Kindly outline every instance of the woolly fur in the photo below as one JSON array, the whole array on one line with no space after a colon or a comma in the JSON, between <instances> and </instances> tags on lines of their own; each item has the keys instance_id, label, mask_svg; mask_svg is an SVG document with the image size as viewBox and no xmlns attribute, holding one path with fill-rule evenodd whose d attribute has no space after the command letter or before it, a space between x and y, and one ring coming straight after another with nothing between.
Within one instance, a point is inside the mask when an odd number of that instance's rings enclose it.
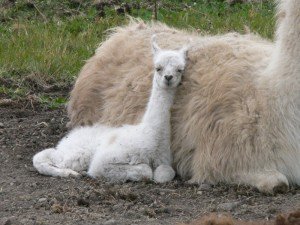
<instances>
[{"instance_id":1,"label":"woolly fur","mask_svg":"<svg viewBox=\"0 0 300 225\"><path fill-rule=\"evenodd\" d=\"M234 33L217 36L204 36L196 33L174 29L160 23L145 24L141 21L132 21L128 26L115 28L110 36L100 46L93 57L88 60L81 72L71 93L68 109L71 126L93 124L97 122L117 126L126 123L133 124L138 122L144 113L151 88L151 73L153 65L151 57L151 50L148 44L152 34L157 34L160 47L174 49L190 40L191 49L188 55L189 61L181 87L172 110L172 149L174 157L174 164L180 176L193 182L207 182L214 183L220 181L249 184L256 187L263 192L273 192L279 190L286 190L289 184L300 184L300 80L300 2L296 0L285 0L278 3L278 14L277 35L275 44L252 34L242 35Z\"/></svg>"},{"instance_id":2,"label":"woolly fur","mask_svg":"<svg viewBox=\"0 0 300 225\"><path fill-rule=\"evenodd\" d=\"M75 129L62 139L56 148L51 149L47 149L36 154L33 158L33 165L41 174L66 177L71 175L78 176L80 172L88 169L88 175L95 178L104 177L112 182L139 181L145 179L154 179L155 182L162 183L172 180L175 176L175 172L172 168L172 160L170 147L171 143L170 136L170 110L174 100L176 90L181 81L181 78L185 68L186 60L187 48L185 47L177 51L165 50L161 50L155 41L153 36L152 42L153 58L155 68L153 78L151 94L147 105L147 109L140 123L136 125L124 125L120 127L109 127L97 123L92 126L85 126Z\"/></svg>"}]
</instances>

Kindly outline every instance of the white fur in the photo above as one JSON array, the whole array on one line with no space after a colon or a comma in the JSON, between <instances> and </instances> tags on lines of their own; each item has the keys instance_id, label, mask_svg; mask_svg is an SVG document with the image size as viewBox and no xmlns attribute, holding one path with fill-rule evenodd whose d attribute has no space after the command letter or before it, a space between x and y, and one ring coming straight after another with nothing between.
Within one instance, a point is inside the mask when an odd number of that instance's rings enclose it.
<instances>
[{"instance_id":1,"label":"white fur","mask_svg":"<svg viewBox=\"0 0 300 225\"><path fill-rule=\"evenodd\" d=\"M60 141L56 148L47 149L36 154L33 158L33 165L40 173L46 175L66 177L71 175L76 176L81 175L77 172L85 171L89 166L88 174L93 177L104 177L113 182L138 181L144 179L153 179L157 182L162 183L174 179L175 173L171 166L172 160L170 146L170 111L177 87L180 83L182 74L185 67L187 48L185 47L177 51L165 50L161 50L155 42L155 36L152 37L152 47L154 58L155 69L151 95L144 116L140 124L134 125L126 125L115 128L97 124L93 126L76 128Z\"/></svg>"},{"instance_id":2,"label":"white fur","mask_svg":"<svg viewBox=\"0 0 300 225\"><path fill-rule=\"evenodd\" d=\"M39 173L46 175L54 176L67 177L72 175L75 176L79 176L79 172L86 170L88 167L97 147L101 144L102 141L101 136L105 133L112 129L98 124L90 127L79 127L74 129L59 142L56 148L52 148L44 150L34 155L33 160L33 166L37 169Z\"/></svg>"},{"instance_id":3,"label":"white fur","mask_svg":"<svg viewBox=\"0 0 300 225\"><path fill-rule=\"evenodd\" d=\"M115 28L113 33L100 46L82 69L72 92L68 107L71 127L100 122L118 126L125 123L136 123L143 114L151 81L144 78L144 74L149 74L152 69L151 55L147 45L149 37L156 32L161 38L160 45L171 49L191 38L192 50L188 52L190 61L186 71L182 87L178 90L176 102L172 108L172 146L174 162L178 175L193 182L223 182L253 185L263 192L271 193L279 189L285 190L291 185L300 185L300 36L300 0L280 0L278 5L277 36L275 44L252 34L240 35L235 33L215 36L204 36L197 33L170 28L163 24L154 22L148 24L138 21L133 21L127 26ZM111 67L104 67L107 63Z\"/></svg>"}]
</instances>

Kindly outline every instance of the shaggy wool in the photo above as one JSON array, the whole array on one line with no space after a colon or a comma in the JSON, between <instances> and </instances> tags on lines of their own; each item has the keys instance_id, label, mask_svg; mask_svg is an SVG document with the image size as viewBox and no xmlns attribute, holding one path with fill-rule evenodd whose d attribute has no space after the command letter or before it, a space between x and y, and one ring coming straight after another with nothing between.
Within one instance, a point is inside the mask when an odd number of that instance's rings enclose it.
<instances>
[{"instance_id":1,"label":"shaggy wool","mask_svg":"<svg viewBox=\"0 0 300 225\"><path fill-rule=\"evenodd\" d=\"M174 166L181 177L196 183L206 182L213 183L219 182L240 183L256 186L262 192L286 191L289 185L300 184L300 60L300 2L296 0L285 0L278 3L278 20L275 44L252 34L241 35L236 33L213 36L208 36L189 31L174 29L160 23L150 23L134 20L129 25L113 29L107 39L97 49L95 55L88 60L80 73L72 92L68 106L68 112L70 119L70 126L88 125L98 122L110 125L135 124L140 120L145 110L151 87L152 69L151 49L148 44L151 36L156 33L160 47L174 49L190 40L191 49L184 79L178 91L172 112L172 150L174 158Z\"/></svg>"}]
</instances>

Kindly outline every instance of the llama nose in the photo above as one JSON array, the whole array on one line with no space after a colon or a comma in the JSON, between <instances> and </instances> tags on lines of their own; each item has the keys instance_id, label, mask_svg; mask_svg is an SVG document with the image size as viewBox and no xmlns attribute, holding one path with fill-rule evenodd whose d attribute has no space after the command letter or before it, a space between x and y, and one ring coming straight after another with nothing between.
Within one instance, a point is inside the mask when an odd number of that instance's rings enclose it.
<instances>
[{"instance_id":1,"label":"llama nose","mask_svg":"<svg viewBox=\"0 0 300 225\"><path fill-rule=\"evenodd\" d=\"M165 78L168 82L169 81L174 77L171 75L166 75Z\"/></svg>"}]
</instances>

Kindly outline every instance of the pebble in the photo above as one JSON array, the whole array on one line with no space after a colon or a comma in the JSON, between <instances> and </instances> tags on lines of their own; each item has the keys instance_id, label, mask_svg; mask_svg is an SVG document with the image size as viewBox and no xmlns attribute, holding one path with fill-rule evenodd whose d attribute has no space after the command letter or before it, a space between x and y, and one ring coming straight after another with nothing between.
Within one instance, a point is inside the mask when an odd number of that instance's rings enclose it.
<instances>
[{"instance_id":1,"label":"pebble","mask_svg":"<svg viewBox=\"0 0 300 225\"><path fill-rule=\"evenodd\" d=\"M4 225L11 225L12 223L13 222L9 219L7 219L4 223Z\"/></svg>"},{"instance_id":2,"label":"pebble","mask_svg":"<svg viewBox=\"0 0 300 225\"><path fill-rule=\"evenodd\" d=\"M62 213L64 209L62 208L64 207L59 204L53 204L51 207L51 211L55 213Z\"/></svg>"},{"instance_id":3,"label":"pebble","mask_svg":"<svg viewBox=\"0 0 300 225\"><path fill-rule=\"evenodd\" d=\"M89 207L90 205L89 201L87 201L87 200L83 198L79 198L77 201L77 203L80 207L81 206Z\"/></svg>"},{"instance_id":4,"label":"pebble","mask_svg":"<svg viewBox=\"0 0 300 225\"><path fill-rule=\"evenodd\" d=\"M201 191L197 191L198 196L199 195L202 195L204 193Z\"/></svg>"},{"instance_id":5,"label":"pebble","mask_svg":"<svg viewBox=\"0 0 300 225\"><path fill-rule=\"evenodd\" d=\"M4 128L4 125L1 121L0 124L0 128Z\"/></svg>"},{"instance_id":6,"label":"pebble","mask_svg":"<svg viewBox=\"0 0 300 225\"><path fill-rule=\"evenodd\" d=\"M31 172L36 172L36 169L35 168L30 166L31 167L27 167L28 171Z\"/></svg>"},{"instance_id":7,"label":"pebble","mask_svg":"<svg viewBox=\"0 0 300 225\"><path fill-rule=\"evenodd\" d=\"M111 219L103 223L103 225L117 225L117 221L113 219Z\"/></svg>"},{"instance_id":8,"label":"pebble","mask_svg":"<svg viewBox=\"0 0 300 225\"><path fill-rule=\"evenodd\" d=\"M37 187L37 183L35 182L31 183L30 182L29 186L35 188Z\"/></svg>"},{"instance_id":9,"label":"pebble","mask_svg":"<svg viewBox=\"0 0 300 225\"><path fill-rule=\"evenodd\" d=\"M220 208L222 210L226 211L230 211L234 209L242 203L238 201L239 202L235 202L225 203L219 204L218 208Z\"/></svg>"},{"instance_id":10,"label":"pebble","mask_svg":"<svg viewBox=\"0 0 300 225\"><path fill-rule=\"evenodd\" d=\"M21 223L14 218L16 217L12 217L10 218L6 218L0 219L0 224L3 225L1 224L6 225L22 225L22 223Z\"/></svg>"},{"instance_id":11,"label":"pebble","mask_svg":"<svg viewBox=\"0 0 300 225\"><path fill-rule=\"evenodd\" d=\"M200 185L198 189L201 191L207 191L211 190L212 186L209 184L204 183Z\"/></svg>"},{"instance_id":12,"label":"pebble","mask_svg":"<svg viewBox=\"0 0 300 225\"><path fill-rule=\"evenodd\" d=\"M47 201L47 198L41 198L37 200L39 201L37 202L42 202Z\"/></svg>"}]
</instances>

